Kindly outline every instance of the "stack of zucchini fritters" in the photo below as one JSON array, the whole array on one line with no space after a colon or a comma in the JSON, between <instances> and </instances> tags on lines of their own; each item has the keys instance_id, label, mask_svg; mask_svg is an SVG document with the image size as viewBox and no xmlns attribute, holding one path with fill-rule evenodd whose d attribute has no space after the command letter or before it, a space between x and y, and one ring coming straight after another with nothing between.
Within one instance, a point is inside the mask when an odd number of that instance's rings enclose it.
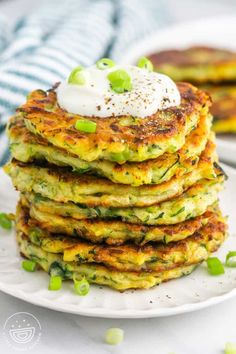
<instances>
[{"instance_id":1,"label":"stack of zucchini fritters","mask_svg":"<svg viewBox=\"0 0 236 354\"><path fill-rule=\"evenodd\" d=\"M16 215L17 240L21 254L35 261L47 272L61 275L65 279L71 279L74 275L79 279L84 277L91 283L106 285L119 290L134 288L149 288L164 281L188 274L221 245L225 238L227 227L218 205L218 192L222 189L225 176L218 165L213 134L211 130L212 117L209 113L210 99L206 93L187 83L178 83L182 105L159 111L152 116L142 119L132 117L86 118L96 123L96 133L79 132L75 127L75 123L84 117L68 113L60 108L57 103L56 87L46 92L39 90L32 92L11 120L8 128L13 159L5 168L17 190L21 192Z\"/></svg>"},{"instance_id":2,"label":"stack of zucchini fritters","mask_svg":"<svg viewBox=\"0 0 236 354\"><path fill-rule=\"evenodd\" d=\"M185 49L178 50L174 49L166 50L156 53L150 56L156 70L169 76L176 81L186 81L191 82L198 87L202 88L208 92L212 97L213 103L211 110L213 117L213 130L217 133L236 133L236 52L234 52L220 48L203 47L196 46Z\"/></svg>"}]
</instances>

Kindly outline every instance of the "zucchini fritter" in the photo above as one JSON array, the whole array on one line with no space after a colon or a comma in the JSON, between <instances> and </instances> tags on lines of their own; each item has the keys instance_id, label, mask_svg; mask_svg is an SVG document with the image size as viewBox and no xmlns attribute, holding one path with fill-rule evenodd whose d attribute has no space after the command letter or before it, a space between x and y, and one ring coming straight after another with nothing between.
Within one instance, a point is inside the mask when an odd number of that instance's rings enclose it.
<instances>
[{"instance_id":1,"label":"zucchini fritter","mask_svg":"<svg viewBox=\"0 0 236 354\"><path fill-rule=\"evenodd\" d=\"M80 204L76 204L71 202L65 203L60 203L44 197L38 194L28 193L21 196L26 198L30 204L34 204L37 209L47 213L52 213L66 217L70 217L81 220L82 219L99 218L104 219L121 219L125 222L137 224L152 225L164 225L175 224L203 214L207 209L210 206L216 202L218 198L218 192L223 188L224 175L219 174L216 178L209 180L205 179L201 180L181 195L177 197L167 201L147 207L119 208L107 208L100 206L90 207Z\"/></svg>"},{"instance_id":2,"label":"zucchini fritter","mask_svg":"<svg viewBox=\"0 0 236 354\"><path fill-rule=\"evenodd\" d=\"M65 168L54 167L20 163L14 160L5 167L5 171L9 174L15 187L20 191L26 193L36 193L58 202L71 202L78 203L93 207L97 206L110 207L139 207L150 206L178 196L194 184L204 178L215 178L216 175L214 170L215 148L214 142L209 141L205 150L202 154L199 163L193 171L183 176L175 177L168 181L157 185L147 185L136 187L120 184L116 184L106 179L93 176L85 175L81 176L75 173L65 170Z\"/></svg>"},{"instance_id":3,"label":"zucchini fritter","mask_svg":"<svg viewBox=\"0 0 236 354\"><path fill-rule=\"evenodd\" d=\"M222 49L196 46L181 50L165 50L154 54L149 57L157 71L166 74L176 81L188 81L196 83L206 83L210 82L214 83L236 81L236 53Z\"/></svg>"},{"instance_id":4,"label":"zucchini fritter","mask_svg":"<svg viewBox=\"0 0 236 354\"><path fill-rule=\"evenodd\" d=\"M135 161L137 162L155 158L167 152L174 153L184 145L186 137L194 127L196 127L201 116L206 115L210 105L210 98L206 93L187 83L179 83L178 86L181 96L181 105L158 111L152 116L142 119L130 116L101 118L93 117L90 120L94 121L97 125L96 132L90 134L79 131L74 127L77 120L84 119L81 116L68 113L59 107L57 103L56 88L46 92L39 90L32 92L29 96L27 102L17 110L23 114L27 128L34 133L38 134L54 145L78 156L85 161L93 161L99 159L104 159L117 162L121 164L127 161Z\"/></svg>"},{"instance_id":5,"label":"zucchini fritter","mask_svg":"<svg viewBox=\"0 0 236 354\"><path fill-rule=\"evenodd\" d=\"M214 118L213 125L213 130L217 133L236 133L236 85L232 85L210 86L208 85L203 88L212 96L213 104L211 108L211 112Z\"/></svg>"},{"instance_id":6,"label":"zucchini fritter","mask_svg":"<svg viewBox=\"0 0 236 354\"><path fill-rule=\"evenodd\" d=\"M18 210L18 218L22 217L20 211L23 207L30 208L29 211L31 219L26 219L32 231L36 237L40 227L53 234L57 233L75 237L80 237L88 240L94 243L100 243L104 242L111 245L120 245L127 241L131 241L137 244L143 245L151 241L157 241L166 244L170 242L175 242L186 238L191 235L207 223L214 213L219 213L219 208L216 206L209 207L205 213L195 218L173 225L154 226L138 225L115 220L84 219L80 220L44 212L36 208L33 204L29 205L24 197L24 199Z\"/></svg>"},{"instance_id":7,"label":"zucchini fritter","mask_svg":"<svg viewBox=\"0 0 236 354\"><path fill-rule=\"evenodd\" d=\"M116 183L129 184L135 186L146 184L158 184L166 181L175 176L180 176L193 170L198 162L199 156L204 149L209 136L212 120L211 115L205 115L200 118L198 126L186 137L186 141L183 147L175 153L166 153L155 159L137 163L126 163L122 165L110 161L102 160L87 162L82 160L78 157L50 144L43 138L28 131L25 126L23 118L19 115L11 118L8 128L8 132L10 140L10 147L11 153L16 160L23 162L36 162L45 160L52 164L60 166L71 166L74 171L80 174L87 173L93 173L107 178Z\"/></svg>"},{"instance_id":8,"label":"zucchini fritter","mask_svg":"<svg viewBox=\"0 0 236 354\"><path fill-rule=\"evenodd\" d=\"M86 278L90 283L108 286L117 290L123 291L129 289L147 289L166 281L190 274L195 269L196 265L193 265L184 267L180 267L159 273L151 272L122 272L112 269L111 269L99 264L88 264L84 263L84 264L73 262L65 262L60 254L55 254L46 252L39 247L29 241L26 235L21 232L17 232L17 239L21 254L30 259L34 259L37 264L48 273L61 276L64 279L73 279L73 275L78 279Z\"/></svg>"},{"instance_id":9,"label":"zucchini fritter","mask_svg":"<svg viewBox=\"0 0 236 354\"><path fill-rule=\"evenodd\" d=\"M36 237L29 226L27 220L29 212L24 209L20 212L24 214L16 222L17 231L21 231L28 236L31 242L41 247L44 251L52 253L59 253L63 255L63 260L67 262L92 263L101 263L111 268L123 271L148 271L161 272L178 267L187 266L199 263L207 259L210 253L216 251L225 239L226 231L226 225L224 220L221 216L214 214L208 223L191 236L184 240L163 245L155 243L142 246L130 244L126 244L118 246L100 245L89 243L77 238L69 238L64 235L52 235L40 229Z\"/></svg>"}]
</instances>

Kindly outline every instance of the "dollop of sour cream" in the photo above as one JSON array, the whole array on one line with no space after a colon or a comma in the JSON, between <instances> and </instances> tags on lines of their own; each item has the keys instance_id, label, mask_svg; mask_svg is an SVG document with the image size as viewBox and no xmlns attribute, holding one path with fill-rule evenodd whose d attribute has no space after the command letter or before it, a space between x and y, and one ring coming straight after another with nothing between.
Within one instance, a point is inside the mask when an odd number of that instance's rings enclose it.
<instances>
[{"instance_id":1,"label":"dollop of sour cream","mask_svg":"<svg viewBox=\"0 0 236 354\"><path fill-rule=\"evenodd\" d=\"M168 76L130 65L120 66L116 65L108 69L100 70L95 65L84 69L85 84L81 85L75 84L70 84L66 82L61 83L57 89L57 97L59 106L67 111L71 113L89 117L95 116L102 118L112 116L117 116L130 115L141 118L147 117L155 113L159 110L163 110L167 108L180 105L181 99L180 94L176 85ZM117 93L112 90L107 75L111 72L119 69L123 69L130 75L132 82L132 87L131 91L122 93Z\"/></svg>"}]
</instances>

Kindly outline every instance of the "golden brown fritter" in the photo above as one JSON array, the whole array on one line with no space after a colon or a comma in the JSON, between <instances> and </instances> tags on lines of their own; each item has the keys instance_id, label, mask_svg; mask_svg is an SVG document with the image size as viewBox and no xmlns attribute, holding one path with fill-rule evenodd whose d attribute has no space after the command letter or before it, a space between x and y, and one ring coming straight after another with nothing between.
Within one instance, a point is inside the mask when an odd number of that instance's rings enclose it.
<instances>
[{"instance_id":1,"label":"golden brown fritter","mask_svg":"<svg viewBox=\"0 0 236 354\"><path fill-rule=\"evenodd\" d=\"M214 118L213 125L213 130L217 133L236 133L236 85L222 85L212 86L208 85L203 88L212 96L213 104L211 108L211 112Z\"/></svg>"},{"instance_id":2,"label":"golden brown fritter","mask_svg":"<svg viewBox=\"0 0 236 354\"><path fill-rule=\"evenodd\" d=\"M135 186L139 186L145 184L158 184L167 181L174 176L178 177L193 170L197 164L199 157L206 145L210 132L212 118L210 115L201 117L198 126L186 137L186 141L183 147L175 153L166 153L155 159L137 163L128 162L122 165L106 160L100 160L88 162L82 160L75 155L71 154L64 150L51 145L48 141L37 135L31 133L25 126L23 118L19 115L11 118L8 128L8 132L10 141L10 147L12 155L15 159L24 162L30 162L47 161L53 165L64 166L71 166L74 171L80 174L87 173L93 173L107 178L116 183L129 184Z\"/></svg>"},{"instance_id":3,"label":"golden brown fritter","mask_svg":"<svg viewBox=\"0 0 236 354\"><path fill-rule=\"evenodd\" d=\"M148 56L153 63L156 70L169 76L176 81L187 81L194 82L195 84L211 82L216 83L234 81L236 80L236 53L231 51L218 48L202 47L195 46L185 49L173 49L161 51Z\"/></svg>"},{"instance_id":4,"label":"golden brown fritter","mask_svg":"<svg viewBox=\"0 0 236 354\"><path fill-rule=\"evenodd\" d=\"M87 161L91 161L99 159L105 159L122 163L129 161L142 161L155 158L166 152L173 153L182 147L185 142L186 135L196 126L201 116L206 115L210 104L210 100L208 95L202 91L187 83L179 83L178 86L181 96L181 105L158 111L153 115L143 119L129 116L121 117L112 117L102 118L94 117L88 118L97 124L96 133L86 133L79 131L75 128L76 121L85 118L80 116L69 113L60 108L57 103L56 88L46 92L39 90L32 92L29 96L27 102L17 110L23 114L28 129L34 133L38 134L54 145L64 149L70 153L74 154Z\"/></svg>"},{"instance_id":5,"label":"golden brown fritter","mask_svg":"<svg viewBox=\"0 0 236 354\"><path fill-rule=\"evenodd\" d=\"M117 290L122 291L129 289L147 289L166 281L190 274L195 269L196 265L181 267L162 272L154 273L156 272L122 272L104 266L100 264L92 263L64 262L61 256L63 255L46 252L41 248L30 242L27 236L21 232L17 232L17 240L21 254L27 258L35 260L38 266L40 267L50 274L54 275L58 275L64 279L73 279L74 277L77 279L86 279L90 283L108 286Z\"/></svg>"},{"instance_id":6,"label":"golden brown fritter","mask_svg":"<svg viewBox=\"0 0 236 354\"><path fill-rule=\"evenodd\" d=\"M114 220L86 219L79 220L69 217L65 217L55 214L45 212L38 209L32 203L31 205L24 199L22 199L21 208L29 208L31 219L26 219L32 231L34 231L37 236L38 228L42 228L53 234L57 233L75 237L80 237L95 243L100 243L104 242L110 245L119 245L129 241L143 245L151 241L156 241L165 243L174 242L184 239L194 233L204 225L207 223L214 213L218 213L220 216L219 208L216 206L209 207L207 211L196 218L172 225L152 226L132 224ZM19 208L18 210L18 215L20 215Z\"/></svg>"},{"instance_id":7,"label":"golden brown fritter","mask_svg":"<svg viewBox=\"0 0 236 354\"><path fill-rule=\"evenodd\" d=\"M118 246L111 246L102 244L98 245L83 241L77 238L69 238L64 235L52 235L41 229L36 238L35 233L30 230L27 220L28 216L26 209L21 209L20 213L26 214L23 217L17 218L16 225L17 230L22 232L28 236L31 242L39 246L46 252L62 254L64 262L93 263L100 263L117 270L124 271L148 271L161 272L178 267L193 265L207 259L210 253L216 251L223 242L225 238L227 229L225 221L221 216L214 214L208 223L191 236L181 241L169 243L168 245L163 245L155 243L141 246L130 244L126 244Z\"/></svg>"},{"instance_id":8,"label":"golden brown fritter","mask_svg":"<svg viewBox=\"0 0 236 354\"><path fill-rule=\"evenodd\" d=\"M82 204L76 204L72 202L62 203L43 197L39 194L28 193L22 194L22 200L26 199L29 204L33 204L38 209L43 212L50 213L66 217L71 217L79 220L86 219L117 219L128 223L148 225L166 225L175 224L203 214L207 209L217 201L219 191L222 190L224 179L223 172L216 170L218 174L216 178L209 180L205 179L201 180L190 188L184 193L177 197L152 206L144 207L116 208L107 208L100 206L93 207L88 207Z\"/></svg>"},{"instance_id":9,"label":"golden brown fritter","mask_svg":"<svg viewBox=\"0 0 236 354\"><path fill-rule=\"evenodd\" d=\"M5 167L5 171L9 174L16 189L25 193L36 193L59 202L71 202L83 204L92 207L100 206L109 207L139 207L150 206L178 196L203 178L207 178L212 179L216 177L214 163L216 158L215 153L215 142L209 141L206 148L202 154L198 164L193 171L183 176L175 177L164 183L155 185L147 185L136 187L120 184L116 184L106 179L89 175L80 175L52 165L45 165L25 164L14 160Z\"/></svg>"}]
</instances>

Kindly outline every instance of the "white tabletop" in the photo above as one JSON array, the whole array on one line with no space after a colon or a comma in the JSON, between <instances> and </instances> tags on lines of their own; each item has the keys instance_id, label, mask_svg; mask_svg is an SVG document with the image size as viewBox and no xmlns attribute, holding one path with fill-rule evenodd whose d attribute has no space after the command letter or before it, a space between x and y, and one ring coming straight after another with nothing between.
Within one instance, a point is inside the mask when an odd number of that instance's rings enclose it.
<instances>
[{"instance_id":1,"label":"white tabletop","mask_svg":"<svg viewBox=\"0 0 236 354\"><path fill-rule=\"evenodd\" d=\"M173 352L177 354L217 354L223 353L225 342L236 342L235 320L236 316L236 298L216 306L193 313L164 318L132 320L118 320L89 318L56 312L31 305L0 292L0 353L17 353L14 349L8 345L3 334L4 324L8 317L18 312L28 312L35 316L41 324L42 334L38 344L32 349L27 351L37 354L68 354L95 354L113 353L118 354L167 354ZM217 0L200 0L196 1L178 0L168 0L169 5L173 7L173 20L178 21L219 14L229 14L235 11L236 2L232 0L223 1ZM13 20L26 11L30 10L36 2L32 0L9 0L0 4L2 13L10 15ZM103 338L105 330L110 327L121 327L125 332L125 338L123 343L113 347L105 344Z\"/></svg>"},{"instance_id":2,"label":"white tabletop","mask_svg":"<svg viewBox=\"0 0 236 354\"><path fill-rule=\"evenodd\" d=\"M14 349L8 346L2 333L4 324L8 317L17 312L28 312L35 316L40 322L42 330L41 338L37 345L32 349L35 354L91 354L106 354L110 353L119 354L166 354L170 353L181 354L221 354L226 341L236 342L235 320L236 316L236 298L210 308L187 314L163 318L131 320L102 319L90 318L56 312L31 305L7 295L0 293L0 352L10 354L17 353ZM119 327L125 330L125 338L122 344L115 346L110 346L104 343L104 334L106 329L111 327Z\"/></svg>"}]
</instances>

